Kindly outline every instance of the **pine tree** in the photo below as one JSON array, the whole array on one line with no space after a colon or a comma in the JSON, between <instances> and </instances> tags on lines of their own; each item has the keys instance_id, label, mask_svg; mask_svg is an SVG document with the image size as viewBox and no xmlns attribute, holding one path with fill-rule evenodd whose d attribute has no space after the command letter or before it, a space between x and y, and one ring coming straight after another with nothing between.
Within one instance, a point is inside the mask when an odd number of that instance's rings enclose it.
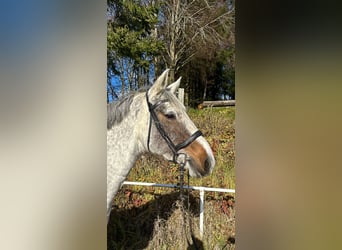
<instances>
[{"instance_id":1,"label":"pine tree","mask_svg":"<svg viewBox=\"0 0 342 250\"><path fill-rule=\"evenodd\" d=\"M157 6L146 1L123 0L115 1L112 0L107 2L108 7L107 11L108 15L107 24L107 54L108 90L112 92L108 99L113 99L126 93L131 90L135 90L148 82L153 60L161 51L163 47L161 42L151 35L152 32L158 20L158 10ZM117 90L120 84L121 89Z\"/></svg>"}]
</instances>

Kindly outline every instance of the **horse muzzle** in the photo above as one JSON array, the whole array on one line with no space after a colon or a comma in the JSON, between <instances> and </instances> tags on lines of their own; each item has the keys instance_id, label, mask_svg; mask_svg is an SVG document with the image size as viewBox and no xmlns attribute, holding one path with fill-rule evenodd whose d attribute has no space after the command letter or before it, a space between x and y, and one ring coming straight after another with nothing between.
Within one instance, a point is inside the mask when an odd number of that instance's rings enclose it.
<instances>
[{"instance_id":1,"label":"horse muzzle","mask_svg":"<svg viewBox=\"0 0 342 250\"><path fill-rule=\"evenodd\" d=\"M196 140L187 147L182 150L188 157L185 167L189 170L190 176L197 177L201 177L209 175L212 172L215 165L215 160L210 149L210 152L206 152L208 151L203 147L203 145Z\"/></svg>"}]
</instances>

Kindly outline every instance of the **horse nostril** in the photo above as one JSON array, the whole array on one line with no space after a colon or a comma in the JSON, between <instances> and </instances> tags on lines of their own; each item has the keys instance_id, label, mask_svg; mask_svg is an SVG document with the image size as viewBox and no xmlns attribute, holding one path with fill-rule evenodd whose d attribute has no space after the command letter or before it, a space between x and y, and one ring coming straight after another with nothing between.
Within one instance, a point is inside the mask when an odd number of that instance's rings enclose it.
<instances>
[{"instance_id":1,"label":"horse nostril","mask_svg":"<svg viewBox=\"0 0 342 250\"><path fill-rule=\"evenodd\" d=\"M209 158L208 157L205 161L204 165L204 169L207 174L210 170L211 165L210 164Z\"/></svg>"}]
</instances>

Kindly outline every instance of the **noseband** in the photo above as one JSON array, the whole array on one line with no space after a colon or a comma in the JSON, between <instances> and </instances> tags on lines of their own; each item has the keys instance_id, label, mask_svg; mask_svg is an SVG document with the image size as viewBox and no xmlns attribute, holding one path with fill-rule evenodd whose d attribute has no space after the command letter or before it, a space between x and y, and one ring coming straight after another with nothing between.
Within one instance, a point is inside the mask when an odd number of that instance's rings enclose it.
<instances>
[{"instance_id":1,"label":"noseband","mask_svg":"<svg viewBox=\"0 0 342 250\"><path fill-rule=\"evenodd\" d=\"M159 106L161 104L167 102L167 100L161 100L152 105L149 101L148 95L148 91L147 89L146 95L146 99L148 107L150 113L150 117L149 128L147 146L149 151L150 151L150 147L149 146L150 142L150 138L152 121L153 120L156 127L160 134L163 138L171 150L173 154L173 162L178 163L178 155L179 157L178 151L188 146L189 145L200 136L202 135L202 132L198 130L194 133L187 139L183 142L176 145L175 145L167 134L165 130L159 120L156 113L155 112L155 108ZM181 157L184 158L186 157Z\"/></svg>"}]
</instances>

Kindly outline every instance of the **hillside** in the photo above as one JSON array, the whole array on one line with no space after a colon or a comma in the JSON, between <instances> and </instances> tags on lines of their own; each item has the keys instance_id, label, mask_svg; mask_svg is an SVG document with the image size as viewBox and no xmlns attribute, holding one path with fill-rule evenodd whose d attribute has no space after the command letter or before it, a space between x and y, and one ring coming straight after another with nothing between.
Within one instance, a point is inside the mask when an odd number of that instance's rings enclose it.
<instances>
[{"instance_id":1,"label":"hillside","mask_svg":"<svg viewBox=\"0 0 342 250\"><path fill-rule=\"evenodd\" d=\"M186 249L188 246L186 237L193 244L190 238L190 225L196 239L197 248L206 249L233 249L235 238L235 211L234 207L235 201L234 197L223 193L205 192L204 238L199 241L199 195L197 191L190 192L189 200L190 206L189 212L191 216L187 216L186 228L183 228L183 216L179 201L179 191L174 189L133 186L124 186L117 195L113 203L113 209L108 226L108 249ZM234 148L235 138L234 120L235 116L235 106L226 108L217 108L198 110L191 109L187 112L196 125L203 133L211 146L215 155L216 163L215 169L211 175L203 178L190 178L190 185L197 186L228 188L235 188L235 152ZM135 181L176 184L178 180L178 170L177 166L150 154L146 154L141 156L128 176L128 180Z\"/></svg>"}]
</instances>

